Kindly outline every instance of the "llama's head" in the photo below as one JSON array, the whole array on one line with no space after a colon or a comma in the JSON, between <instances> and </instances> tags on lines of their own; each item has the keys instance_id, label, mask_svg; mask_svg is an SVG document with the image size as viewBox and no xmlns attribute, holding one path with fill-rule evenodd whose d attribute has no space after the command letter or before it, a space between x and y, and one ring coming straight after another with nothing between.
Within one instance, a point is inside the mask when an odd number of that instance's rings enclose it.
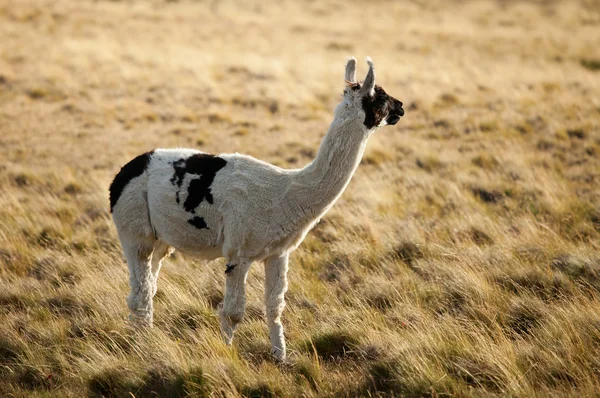
<instances>
[{"instance_id":1,"label":"llama's head","mask_svg":"<svg viewBox=\"0 0 600 398\"><path fill-rule=\"evenodd\" d=\"M402 107L402 102L388 95L381 86L375 84L375 72L373 63L369 57L367 57L367 62L369 66L369 70L363 82L356 81L356 59L353 57L348 60L346 66L345 75L346 87L344 91L344 99L343 103L349 113L360 117L368 130L387 125L395 125L405 113Z\"/></svg>"}]
</instances>

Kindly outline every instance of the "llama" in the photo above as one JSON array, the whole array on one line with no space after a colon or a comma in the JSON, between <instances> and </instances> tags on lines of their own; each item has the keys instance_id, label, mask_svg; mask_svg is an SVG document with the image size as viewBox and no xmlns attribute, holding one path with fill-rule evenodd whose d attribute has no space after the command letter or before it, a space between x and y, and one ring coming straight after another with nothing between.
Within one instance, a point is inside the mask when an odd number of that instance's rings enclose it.
<instances>
[{"instance_id":1,"label":"llama","mask_svg":"<svg viewBox=\"0 0 600 398\"><path fill-rule=\"evenodd\" d=\"M390 96L379 86L375 85L375 71L371 59L367 58L369 70L363 83L356 82L356 60L353 56L345 66L345 87L342 100L335 110L335 116L314 160L302 169L284 169L242 154L228 154L212 155L192 149L157 149L138 156L123 167L110 186L110 202L113 218L129 269L131 290L127 300L131 321L137 325L152 326L153 302L162 259L174 249L210 260L222 257L226 259L224 299L219 308L220 325L226 344L230 346L235 331L244 314L246 302L245 287L248 272L253 262L262 261L265 266L265 295L266 315L273 355L277 360L286 360L286 347L281 319L287 287L288 260L290 253L298 247L308 232L331 207L344 191L361 160L368 138L378 127L396 124L404 113L401 102Z\"/></svg>"}]
</instances>

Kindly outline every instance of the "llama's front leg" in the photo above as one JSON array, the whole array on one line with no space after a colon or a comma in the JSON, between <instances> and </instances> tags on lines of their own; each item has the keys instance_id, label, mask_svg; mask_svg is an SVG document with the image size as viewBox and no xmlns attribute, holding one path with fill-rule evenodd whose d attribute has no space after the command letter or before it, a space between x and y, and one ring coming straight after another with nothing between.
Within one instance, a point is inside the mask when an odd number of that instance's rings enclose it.
<instances>
[{"instance_id":1,"label":"llama's front leg","mask_svg":"<svg viewBox=\"0 0 600 398\"><path fill-rule=\"evenodd\" d=\"M269 329L270 341L272 346L271 352L279 361L284 361L286 357L286 347L283 328L281 321L282 312L285 306L284 294L287 290L288 253L284 255L271 257L265 261L265 298L267 321Z\"/></svg>"},{"instance_id":2,"label":"llama's front leg","mask_svg":"<svg viewBox=\"0 0 600 398\"><path fill-rule=\"evenodd\" d=\"M226 344L230 345L232 341L234 333L239 323L242 319L244 315L246 303L245 286L248 272L251 265L251 261L245 260L234 261L232 260L227 264L226 275L226 284L224 298L219 311L221 328Z\"/></svg>"}]
</instances>

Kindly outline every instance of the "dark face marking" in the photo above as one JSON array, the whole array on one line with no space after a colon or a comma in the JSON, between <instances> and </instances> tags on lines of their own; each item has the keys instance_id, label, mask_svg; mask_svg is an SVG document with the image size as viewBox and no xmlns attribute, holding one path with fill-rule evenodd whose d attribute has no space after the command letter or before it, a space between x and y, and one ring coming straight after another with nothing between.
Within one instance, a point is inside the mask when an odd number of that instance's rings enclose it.
<instances>
[{"instance_id":1,"label":"dark face marking","mask_svg":"<svg viewBox=\"0 0 600 398\"><path fill-rule=\"evenodd\" d=\"M178 189L176 193L176 202L180 204L180 191L185 175L190 174L199 176L199 178L195 178L190 181L188 188L188 195L183 205L184 209L189 212L194 213L196 208L205 200L210 204L213 204L213 198L211 190L212 183L217 172L224 167L227 163L224 159L213 155L200 153L193 155L184 160L183 158L173 162L174 173L170 181L174 185L176 185Z\"/></svg>"},{"instance_id":2,"label":"dark face marking","mask_svg":"<svg viewBox=\"0 0 600 398\"><path fill-rule=\"evenodd\" d=\"M124 189L132 179L141 175L146 169L149 163L151 157L154 151L150 151L138 156L123 166L112 182L109 189L110 195L110 210L112 211Z\"/></svg>"},{"instance_id":3,"label":"dark face marking","mask_svg":"<svg viewBox=\"0 0 600 398\"><path fill-rule=\"evenodd\" d=\"M404 111L402 107L402 102L390 96L379 86L375 85L373 96L366 95L362 100L362 105L365 115L364 125L369 129L373 128L381 124L385 117L387 124L394 125L399 121L400 117L404 115Z\"/></svg>"},{"instance_id":4,"label":"dark face marking","mask_svg":"<svg viewBox=\"0 0 600 398\"><path fill-rule=\"evenodd\" d=\"M194 218L188 220L188 223L199 229L209 229L205 221L202 217L195 216Z\"/></svg>"}]
</instances>

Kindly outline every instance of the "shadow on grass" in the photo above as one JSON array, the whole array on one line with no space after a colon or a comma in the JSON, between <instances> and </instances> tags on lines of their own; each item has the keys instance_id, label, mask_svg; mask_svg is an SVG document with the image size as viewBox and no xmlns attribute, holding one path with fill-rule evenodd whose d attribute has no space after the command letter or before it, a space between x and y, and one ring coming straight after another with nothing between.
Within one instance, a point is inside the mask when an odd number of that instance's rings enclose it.
<instances>
[{"instance_id":1,"label":"shadow on grass","mask_svg":"<svg viewBox=\"0 0 600 398\"><path fill-rule=\"evenodd\" d=\"M124 397L128 396L145 397L182 397L186 396L207 397L211 395L211 386L201 368L194 368L186 373L179 369L164 365L156 365L144 374L140 374L134 370L122 366L118 366L98 372L88 381L89 397Z\"/></svg>"}]
</instances>

